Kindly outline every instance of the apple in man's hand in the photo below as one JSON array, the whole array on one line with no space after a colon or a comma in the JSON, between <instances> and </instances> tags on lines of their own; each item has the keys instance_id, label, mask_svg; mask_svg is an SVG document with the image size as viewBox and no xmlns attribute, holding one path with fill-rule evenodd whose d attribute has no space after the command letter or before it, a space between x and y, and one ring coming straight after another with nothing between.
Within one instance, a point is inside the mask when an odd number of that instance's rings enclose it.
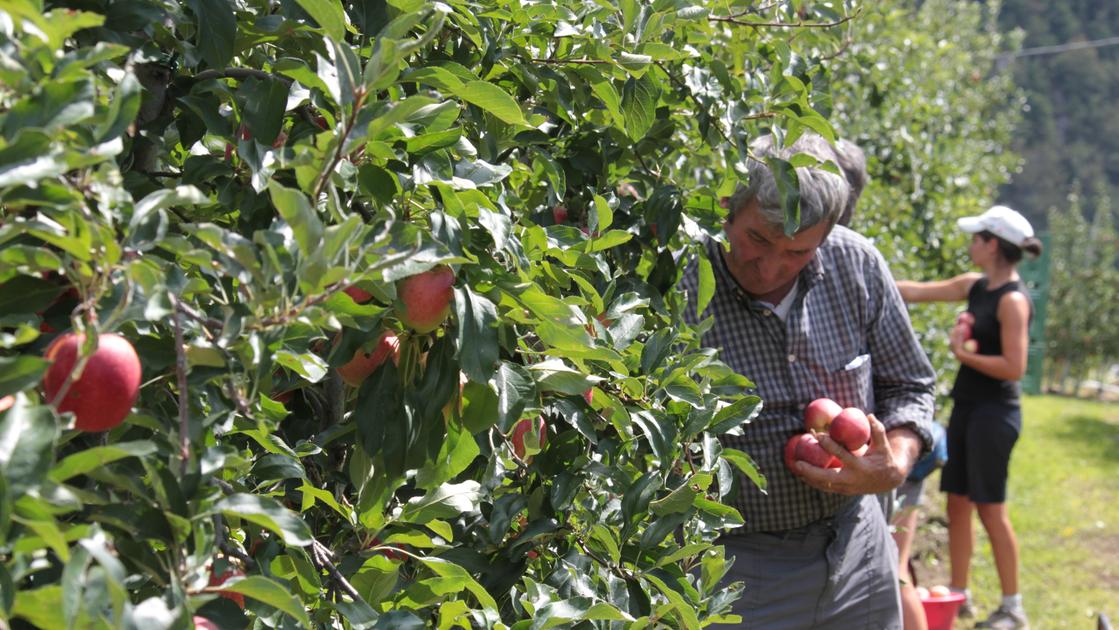
<instances>
[{"instance_id":1,"label":"apple in man's hand","mask_svg":"<svg viewBox=\"0 0 1119 630\"><path fill-rule=\"evenodd\" d=\"M828 427L834 419L843 409L838 403L828 398L820 398L813 401L806 406L804 414L805 427L811 431L826 431Z\"/></svg>"},{"instance_id":2,"label":"apple in man's hand","mask_svg":"<svg viewBox=\"0 0 1119 630\"><path fill-rule=\"evenodd\" d=\"M809 434L805 434L808 438L799 441L796 447L796 458L821 468L840 468L842 465L840 461L824 449L813 435Z\"/></svg>"},{"instance_id":3,"label":"apple in man's hand","mask_svg":"<svg viewBox=\"0 0 1119 630\"><path fill-rule=\"evenodd\" d=\"M849 407L842 410L832 421L828 432L830 437L849 451L854 451L867 444L870 438L871 430L869 421L865 413L857 408Z\"/></svg>"}]
</instances>

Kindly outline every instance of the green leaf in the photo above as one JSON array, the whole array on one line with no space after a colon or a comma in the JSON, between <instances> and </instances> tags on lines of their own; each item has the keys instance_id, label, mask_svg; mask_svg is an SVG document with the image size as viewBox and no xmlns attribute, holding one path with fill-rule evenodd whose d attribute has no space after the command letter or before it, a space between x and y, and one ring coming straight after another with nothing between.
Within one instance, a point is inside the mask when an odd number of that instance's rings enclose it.
<instances>
[{"instance_id":1,"label":"green leaf","mask_svg":"<svg viewBox=\"0 0 1119 630\"><path fill-rule=\"evenodd\" d=\"M21 589L16 592L12 609L12 617L17 617L32 623L36 628L61 628L66 627L66 622L63 617L63 587L57 584L53 584L33 589Z\"/></svg>"},{"instance_id":2,"label":"green leaf","mask_svg":"<svg viewBox=\"0 0 1119 630\"><path fill-rule=\"evenodd\" d=\"M38 383L49 365L48 361L32 356L23 355L19 356L0 357L0 397L16 393Z\"/></svg>"},{"instance_id":3,"label":"green leaf","mask_svg":"<svg viewBox=\"0 0 1119 630\"><path fill-rule=\"evenodd\" d=\"M33 276L19 275L0 285L0 316L15 314L30 314L43 311L50 306L64 289L60 285Z\"/></svg>"},{"instance_id":4,"label":"green leaf","mask_svg":"<svg viewBox=\"0 0 1119 630\"><path fill-rule=\"evenodd\" d=\"M289 91L288 85L282 81L273 79L263 80L251 79L243 82L238 92L239 101L243 101L242 119L252 139L264 145L271 145L277 137L282 127Z\"/></svg>"},{"instance_id":5,"label":"green leaf","mask_svg":"<svg viewBox=\"0 0 1119 630\"><path fill-rule=\"evenodd\" d=\"M129 457L142 457L153 454L158 450L155 443L145 440L117 443L107 446L94 447L68 456L54 467L50 473L50 479L55 482L60 483L72 478L103 467L112 462Z\"/></svg>"},{"instance_id":6,"label":"green leaf","mask_svg":"<svg viewBox=\"0 0 1119 630\"><path fill-rule=\"evenodd\" d=\"M473 595L486 610L495 614L498 610L497 603L493 598L463 567L440 558L430 557L420 558L424 566L440 577L449 578L459 578L465 580L467 590Z\"/></svg>"},{"instance_id":7,"label":"green leaf","mask_svg":"<svg viewBox=\"0 0 1119 630\"><path fill-rule=\"evenodd\" d=\"M337 42L343 42L346 33L345 24L345 18L341 3L336 0L297 0L298 4L311 16L329 38Z\"/></svg>"},{"instance_id":8,"label":"green leaf","mask_svg":"<svg viewBox=\"0 0 1119 630\"><path fill-rule=\"evenodd\" d=\"M714 295L715 289L715 279L711 262L707 256L702 254L697 257L698 265L698 290L696 300L696 315L697 319L701 317Z\"/></svg>"},{"instance_id":9,"label":"green leaf","mask_svg":"<svg viewBox=\"0 0 1119 630\"><path fill-rule=\"evenodd\" d=\"M312 534L307 524L301 519L274 499L266 497L240 493L228 496L217 503L209 512L213 513L220 512L227 516L245 519L267 529L280 536L286 544L294 546L309 546L312 542Z\"/></svg>"},{"instance_id":10,"label":"green leaf","mask_svg":"<svg viewBox=\"0 0 1119 630\"><path fill-rule=\"evenodd\" d=\"M292 227L296 241L303 255L309 258L313 256L316 251L320 251L324 233L323 225L306 196L298 190L287 188L275 181L270 181L268 188L272 200L283 219Z\"/></svg>"},{"instance_id":11,"label":"green leaf","mask_svg":"<svg viewBox=\"0 0 1119 630\"><path fill-rule=\"evenodd\" d=\"M179 206L193 206L207 202L208 198L203 192L193 185L183 185L170 188L157 190L147 195L135 205L129 225L130 230L135 230L143 223L149 214L158 210Z\"/></svg>"},{"instance_id":12,"label":"green leaf","mask_svg":"<svg viewBox=\"0 0 1119 630\"><path fill-rule=\"evenodd\" d=\"M359 443L366 454L372 457L381 452L385 444L387 431L399 432L401 425L407 426L403 397L400 385L399 374L395 365L389 360L377 370L360 386L354 411L359 433Z\"/></svg>"},{"instance_id":13,"label":"green leaf","mask_svg":"<svg viewBox=\"0 0 1119 630\"><path fill-rule=\"evenodd\" d=\"M95 142L99 144L106 141L117 137L124 133L129 125L133 123L139 110L142 98L140 83L132 73L127 73L116 88L110 102L110 108L107 116L98 127L95 133Z\"/></svg>"},{"instance_id":14,"label":"green leaf","mask_svg":"<svg viewBox=\"0 0 1119 630\"><path fill-rule=\"evenodd\" d=\"M651 502L650 510L659 516L686 511L691 508L695 498L701 495L713 478L707 473L700 473L690 478L664 497Z\"/></svg>"},{"instance_id":15,"label":"green leaf","mask_svg":"<svg viewBox=\"0 0 1119 630\"><path fill-rule=\"evenodd\" d=\"M497 418L497 426L503 433L507 433L519 419L527 406L535 403L536 393L535 382L531 375L524 367L514 363L502 362L494 378L498 393Z\"/></svg>"},{"instance_id":16,"label":"green leaf","mask_svg":"<svg viewBox=\"0 0 1119 630\"><path fill-rule=\"evenodd\" d=\"M8 490L13 497L38 484L46 475L52 465L54 445L60 434L59 426L50 408L45 406L31 406L26 396L21 394L16 396L12 405L6 412L0 413L0 475L6 478Z\"/></svg>"},{"instance_id":17,"label":"green leaf","mask_svg":"<svg viewBox=\"0 0 1119 630\"><path fill-rule=\"evenodd\" d=\"M478 382L488 382L493 375L499 356L499 349L497 329L497 314L495 305L484 296L475 293L469 286L455 288L455 297L454 304L458 326L458 338L459 356L462 370L472 380Z\"/></svg>"},{"instance_id":18,"label":"green leaf","mask_svg":"<svg viewBox=\"0 0 1119 630\"><path fill-rule=\"evenodd\" d=\"M401 519L407 522L422 524L432 520L458 517L464 513L476 511L481 497L481 487L476 481L468 480L458 484L444 484L422 496L409 501L402 511Z\"/></svg>"},{"instance_id":19,"label":"green leaf","mask_svg":"<svg viewBox=\"0 0 1119 630\"><path fill-rule=\"evenodd\" d=\"M320 382L327 374L329 366L323 358L312 352L296 354L286 350L280 350L273 355L273 359L280 365L294 371L308 381L314 383Z\"/></svg>"},{"instance_id":20,"label":"green leaf","mask_svg":"<svg viewBox=\"0 0 1119 630\"><path fill-rule=\"evenodd\" d=\"M634 141L640 140L651 127L655 118L655 110L659 96L655 84L648 74L640 78L629 77L623 87L621 104L625 117L625 130L630 139Z\"/></svg>"},{"instance_id":21,"label":"green leaf","mask_svg":"<svg viewBox=\"0 0 1119 630\"><path fill-rule=\"evenodd\" d=\"M477 106L493 115L500 120L509 124L517 126L528 126L518 103L506 92L496 85L485 81L471 81L466 83L455 92L456 96L469 103Z\"/></svg>"},{"instance_id":22,"label":"green leaf","mask_svg":"<svg viewBox=\"0 0 1119 630\"><path fill-rule=\"evenodd\" d=\"M723 459L728 461L755 483L758 488L764 492L767 486L767 480L758 470L753 460L745 453L736 449L730 448L724 448L722 455Z\"/></svg>"},{"instance_id":23,"label":"green leaf","mask_svg":"<svg viewBox=\"0 0 1119 630\"><path fill-rule=\"evenodd\" d=\"M791 238L800 229L800 200L799 179L795 168L789 162L774 156L768 156L765 161L775 179L782 207L785 213L784 233Z\"/></svg>"},{"instance_id":24,"label":"green leaf","mask_svg":"<svg viewBox=\"0 0 1119 630\"><path fill-rule=\"evenodd\" d=\"M761 412L763 405L761 398L755 395L747 395L738 399L733 403L719 409L706 429L715 435L719 435L751 421Z\"/></svg>"},{"instance_id":25,"label":"green leaf","mask_svg":"<svg viewBox=\"0 0 1119 630\"><path fill-rule=\"evenodd\" d=\"M296 596L291 593L287 585L263 576L254 575L241 578L233 578L221 584L221 591L239 593L269 605L291 616L304 627L311 628L311 623L303 604Z\"/></svg>"},{"instance_id":26,"label":"green leaf","mask_svg":"<svg viewBox=\"0 0 1119 630\"><path fill-rule=\"evenodd\" d=\"M0 251L0 266L7 266L10 270L20 266L33 273L50 270L57 270L61 265L61 258L47 248L25 245L9 245Z\"/></svg>"},{"instance_id":27,"label":"green leaf","mask_svg":"<svg viewBox=\"0 0 1119 630\"><path fill-rule=\"evenodd\" d=\"M228 0L187 0L196 18L197 46L202 57L212 69L224 69L233 57L237 30L237 22L232 3Z\"/></svg>"}]
</instances>

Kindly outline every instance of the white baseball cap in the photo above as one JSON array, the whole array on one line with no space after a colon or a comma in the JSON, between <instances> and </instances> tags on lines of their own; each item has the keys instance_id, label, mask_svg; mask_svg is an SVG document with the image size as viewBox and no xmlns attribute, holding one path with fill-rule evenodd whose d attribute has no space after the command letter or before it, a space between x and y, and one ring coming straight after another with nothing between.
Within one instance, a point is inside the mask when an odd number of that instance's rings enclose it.
<instances>
[{"instance_id":1,"label":"white baseball cap","mask_svg":"<svg viewBox=\"0 0 1119 630\"><path fill-rule=\"evenodd\" d=\"M961 218L957 221L959 228L968 233L976 233L987 231L1011 243L1020 247L1024 245L1025 241L1034 236L1034 231L1028 220L1015 210L1005 206L995 205L979 216Z\"/></svg>"}]
</instances>

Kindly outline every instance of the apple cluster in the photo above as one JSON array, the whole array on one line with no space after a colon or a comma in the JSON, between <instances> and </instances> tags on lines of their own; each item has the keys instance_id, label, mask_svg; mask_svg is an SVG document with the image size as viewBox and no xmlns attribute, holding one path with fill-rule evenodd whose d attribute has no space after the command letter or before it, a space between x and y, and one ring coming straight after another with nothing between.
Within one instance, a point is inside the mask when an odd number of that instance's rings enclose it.
<instances>
[{"instance_id":1,"label":"apple cluster","mask_svg":"<svg viewBox=\"0 0 1119 630\"><path fill-rule=\"evenodd\" d=\"M805 407L804 421L807 432L794 435L787 441L784 451L784 460L789 469L794 470L795 461L805 461L820 468L842 468L842 462L822 447L817 437L818 433L827 433L830 438L857 456L862 456L867 451L871 432L869 420L862 410L852 407L844 408L830 398L818 398Z\"/></svg>"},{"instance_id":2,"label":"apple cluster","mask_svg":"<svg viewBox=\"0 0 1119 630\"><path fill-rule=\"evenodd\" d=\"M397 285L397 301L395 309L398 318L404 326L418 334L425 334L436 330L448 317L451 309L455 276L452 268L442 265L429 270L400 280ZM374 348L369 353L359 347L350 361L338 369L339 374L348 385L357 387L391 357L394 364L399 364L401 339L393 331L387 330L381 333ZM373 298L372 294L352 285L344 291L357 303L367 302Z\"/></svg>"},{"instance_id":3,"label":"apple cluster","mask_svg":"<svg viewBox=\"0 0 1119 630\"><path fill-rule=\"evenodd\" d=\"M963 349L969 352L978 352L978 342L972 338L972 330L975 320L974 315L967 311L963 311L957 316L955 328L961 332L961 336L964 340L963 345Z\"/></svg>"}]
</instances>

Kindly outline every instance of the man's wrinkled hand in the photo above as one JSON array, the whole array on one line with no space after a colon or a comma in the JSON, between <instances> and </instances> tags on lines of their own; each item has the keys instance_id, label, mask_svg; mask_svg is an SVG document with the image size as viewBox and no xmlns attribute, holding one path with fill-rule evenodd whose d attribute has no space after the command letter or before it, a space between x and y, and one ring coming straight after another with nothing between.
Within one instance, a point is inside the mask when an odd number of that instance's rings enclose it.
<instances>
[{"instance_id":1,"label":"man's wrinkled hand","mask_svg":"<svg viewBox=\"0 0 1119 630\"><path fill-rule=\"evenodd\" d=\"M876 494L892 490L904 481L906 473L906 465L893 453L883 424L872 414L867 414L871 427L870 447L863 456L856 456L825 434L818 434L819 444L828 452L840 460L842 468L821 468L803 461L796 462L794 471L808 484L822 491L848 495Z\"/></svg>"}]
</instances>

